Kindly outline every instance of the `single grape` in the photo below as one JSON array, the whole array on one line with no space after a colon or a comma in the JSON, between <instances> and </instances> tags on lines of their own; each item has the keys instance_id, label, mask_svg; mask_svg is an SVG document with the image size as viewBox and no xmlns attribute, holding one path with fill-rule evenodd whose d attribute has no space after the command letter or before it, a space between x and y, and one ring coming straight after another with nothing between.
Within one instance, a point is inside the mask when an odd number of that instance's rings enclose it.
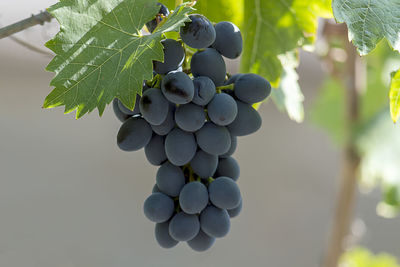
<instances>
[{"instance_id":1,"label":"single grape","mask_svg":"<svg viewBox=\"0 0 400 267\"><path fill-rule=\"evenodd\" d=\"M218 23L214 26L216 34L215 42L211 45L214 48L225 57L232 59L239 57L242 51L243 46L243 42L241 33L239 29L236 25L231 22L224 21Z\"/></svg>"},{"instance_id":2,"label":"single grape","mask_svg":"<svg viewBox=\"0 0 400 267\"><path fill-rule=\"evenodd\" d=\"M166 74L171 71L177 70L182 64L184 60L185 55L184 50L181 44L178 42L172 39L163 39L165 40L160 41L164 48L163 47L164 55L164 62L157 61L153 61L153 66L155 71L159 74Z\"/></svg>"},{"instance_id":3,"label":"single grape","mask_svg":"<svg viewBox=\"0 0 400 267\"><path fill-rule=\"evenodd\" d=\"M235 82L234 87L234 92L237 98L243 102L251 104L263 101L270 95L271 91L271 86L269 82L261 76L255 74L249 73L251 74L244 74L238 78Z\"/></svg>"},{"instance_id":4,"label":"single grape","mask_svg":"<svg viewBox=\"0 0 400 267\"><path fill-rule=\"evenodd\" d=\"M219 156L221 158L225 158L229 157L234 154L235 151L237 147L237 137L231 134L231 145L228 151L224 154Z\"/></svg>"},{"instance_id":5,"label":"single grape","mask_svg":"<svg viewBox=\"0 0 400 267\"><path fill-rule=\"evenodd\" d=\"M135 106L133 110L133 111L126 107L125 106L118 98L117 102L118 100L118 106L121 112L127 115L133 116L132 115L140 114L139 104L141 97L138 95L137 94L135 101Z\"/></svg>"},{"instance_id":6,"label":"single grape","mask_svg":"<svg viewBox=\"0 0 400 267\"><path fill-rule=\"evenodd\" d=\"M193 14L189 16L191 22L186 22L184 26L180 30L180 35L183 42L189 46L194 48L199 49L205 48L211 45L214 41L216 37L215 29L210 21L205 17L199 14Z\"/></svg>"},{"instance_id":7,"label":"single grape","mask_svg":"<svg viewBox=\"0 0 400 267\"><path fill-rule=\"evenodd\" d=\"M193 134L181 130L176 128L170 132L167 136L165 142L165 149L168 160L173 164L177 166L182 166L190 162L194 156L196 152L197 146L195 138Z\"/></svg>"},{"instance_id":8,"label":"single grape","mask_svg":"<svg viewBox=\"0 0 400 267\"><path fill-rule=\"evenodd\" d=\"M200 213L200 220L201 230L205 232L209 236L217 238L223 237L229 232L230 226L230 218L228 212L224 209L220 209L214 206L210 205Z\"/></svg>"},{"instance_id":9,"label":"single grape","mask_svg":"<svg viewBox=\"0 0 400 267\"><path fill-rule=\"evenodd\" d=\"M164 95L170 102L177 104L186 104L190 102L193 98L194 94L194 87L193 82L188 75L182 72L176 71L178 72L171 72L166 75L163 79L161 84L161 88Z\"/></svg>"},{"instance_id":10,"label":"single grape","mask_svg":"<svg viewBox=\"0 0 400 267\"><path fill-rule=\"evenodd\" d=\"M172 197L178 196L182 188L185 184L185 178L183 173L181 169L174 165L169 162L165 162L164 164L160 166L157 172L156 177L156 184L160 191Z\"/></svg>"},{"instance_id":11,"label":"single grape","mask_svg":"<svg viewBox=\"0 0 400 267\"><path fill-rule=\"evenodd\" d=\"M205 233L200 229L200 230L196 237L191 240L187 241L187 243L189 246L191 248L196 251L201 252L208 250L210 248L211 248L215 241L215 238L210 236Z\"/></svg>"},{"instance_id":12,"label":"single grape","mask_svg":"<svg viewBox=\"0 0 400 267\"><path fill-rule=\"evenodd\" d=\"M177 245L179 242L175 240L170 236L169 231L169 221L161 223L157 223L155 226L155 236L156 240L161 247L164 248L168 249L173 247Z\"/></svg>"},{"instance_id":13,"label":"single grape","mask_svg":"<svg viewBox=\"0 0 400 267\"><path fill-rule=\"evenodd\" d=\"M160 135L167 135L175 126L174 114L175 112L175 106L171 104L170 104L166 119L159 125L151 125L152 130L157 134Z\"/></svg>"},{"instance_id":14,"label":"single grape","mask_svg":"<svg viewBox=\"0 0 400 267\"><path fill-rule=\"evenodd\" d=\"M182 189L179 195L179 200L180 206L183 211L188 214L194 214L199 213L207 206L208 202L208 191L206 186L200 182L194 181L196 182L191 182L185 185Z\"/></svg>"},{"instance_id":15,"label":"single grape","mask_svg":"<svg viewBox=\"0 0 400 267\"><path fill-rule=\"evenodd\" d=\"M231 143L231 139L229 131L225 127L216 125L208 121L201 129L196 132L196 137L198 146L204 151L210 154L215 155L220 155L225 153L229 150Z\"/></svg>"},{"instance_id":16,"label":"single grape","mask_svg":"<svg viewBox=\"0 0 400 267\"><path fill-rule=\"evenodd\" d=\"M119 101L116 97L113 101L113 110L116 117L122 122L123 122L129 118L132 116L130 115L128 115L122 112L118 105Z\"/></svg>"},{"instance_id":17,"label":"single grape","mask_svg":"<svg viewBox=\"0 0 400 267\"><path fill-rule=\"evenodd\" d=\"M215 86L219 86L223 84L225 80L226 72L226 66L224 61L221 55L215 49L211 48L207 48L203 51L199 51L195 53L192 57L190 65L191 65L191 70L194 77L205 76L210 78L214 82Z\"/></svg>"},{"instance_id":18,"label":"single grape","mask_svg":"<svg viewBox=\"0 0 400 267\"><path fill-rule=\"evenodd\" d=\"M171 198L166 195L162 193L153 193L145 200L143 210L144 208L144 213L147 218L151 221L158 223L164 222L169 220L172 215L174 211L174 202Z\"/></svg>"},{"instance_id":19,"label":"single grape","mask_svg":"<svg viewBox=\"0 0 400 267\"><path fill-rule=\"evenodd\" d=\"M238 113L234 121L230 124L227 127L232 135L237 136L243 136L251 134L257 131L261 126L262 120L259 114L250 104L244 103L240 101L236 101L238 109Z\"/></svg>"},{"instance_id":20,"label":"single grape","mask_svg":"<svg viewBox=\"0 0 400 267\"><path fill-rule=\"evenodd\" d=\"M232 209L228 209L227 211L231 219L232 218L233 218L239 215L242 209L242 198L240 202L240 203L237 207Z\"/></svg>"},{"instance_id":21,"label":"single grape","mask_svg":"<svg viewBox=\"0 0 400 267\"><path fill-rule=\"evenodd\" d=\"M152 193L161 192L158 187L157 184L154 184L153 188L152 189Z\"/></svg>"},{"instance_id":22,"label":"single grape","mask_svg":"<svg viewBox=\"0 0 400 267\"><path fill-rule=\"evenodd\" d=\"M217 168L218 162L218 156L207 153L200 149L196 153L192 160L191 160L190 164L193 170L199 177L203 178L207 178L213 176Z\"/></svg>"},{"instance_id":23,"label":"single grape","mask_svg":"<svg viewBox=\"0 0 400 267\"><path fill-rule=\"evenodd\" d=\"M153 125L159 125L164 122L167 116L169 108L169 101L165 98L160 90L155 88L150 88L144 92L141 98L139 106L140 106L140 111L142 115L146 121Z\"/></svg>"},{"instance_id":24,"label":"single grape","mask_svg":"<svg viewBox=\"0 0 400 267\"><path fill-rule=\"evenodd\" d=\"M208 116L210 117L211 121L220 126L225 126L231 123L235 118L237 114L237 105L233 97L229 95L224 93L220 93L215 95L207 107Z\"/></svg>"},{"instance_id":25,"label":"single grape","mask_svg":"<svg viewBox=\"0 0 400 267\"><path fill-rule=\"evenodd\" d=\"M216 89L214 84L212 80L209 78L205 76L198 76L200 77L196 77L193 79L194 89L194 96L192 102L198 105L204 106L208 104L216 93Z\"/></svg>"},{"instance_id":26,"label":"single grape","mask_svg":"<svg viewBox=\"0 0 400 267\"><path fill-rule=\"evenodd\" d=\"M239 188L237 184L231 178L227 177L219 177L210 183L208 188L209 192L210 201L217 207L223 209L232 209L238 206L241 200L241 196Z\"/></svg>"},{"instance_id":27,"label":"single grape","mask_svg":"<svg viewBox=\"0 0 400 267\"><path fill-rule=\"evenodd\" d=\"M157 20L155 19L152 20L146 23L146 27L147 27L150 33L152 33L155 29L157 26ZM159 13L157 14L164 15L166 18L169 14L169 11L167 7L164 5L160 3L157 3L160 7ZM160 16L160 21L162 21L162 19Z\"/></svg>"},{"instance_id":28,"label":"single grape","mask_svg":"<svg viewBox=\"0 0 400 267\"><path fill-rule=\"evenodd\" d=\"M145 154L148 161L153 165L159 166L160 165L167 160L167 158L165 152L164 144L165 138L156 134L155 133L149 143L145 146Z\"/></svg>"},{"instance_id":29,"label":"single grape","mask_svg":"<svg viewBox=\"0 0 400 267\"><path fill-rule=\"evenodd\" d=\"M117 137L117 144L121 150L126 151L133 151L138 150L144 147L148 144L151 139L152 135L152 131L150 125L143 119L139 117L131 117L122 124L119 130Z\"/></svg>"},{"instance_id":30,"label":"single grape","mask_svg":"<svg viewBox=\"0 0 400 267\"><path fill-rule=\"evenodd\" d=\"M171 237L177 241L187 241L193 239L198 233L200 229L200 225L199 220L197 215L193 215L187 214L183 212L178 212L171 220L169 226L169 233Z\"/></svg>"},{"instance_id":31,"label":"single grape","mask_svg":"<svg viewBox=\"0 0 400 267\"><path fill-rule=\"evenodd\" d=\"M203 108L197 105L192 103L187 103L189 104L181 105L176 109L175 116L175 120L177 125L183 130L189 132L194 132L200 129L204 124L206 120L206 116Z\"/></svg>"},{"instance_id":32,"label":"single grape","mask_svg":"<svg viewBox=\"0 0 400 267\"><path fill-rule=\"evenodd\" d=\"M226 157L228 158L220 158L218 164L215 174L216 177L223 176L229 177L235 181L237 181L240 175L240 169L239 165L235 159L231 157Z\"/></svg>"}]
</instances>

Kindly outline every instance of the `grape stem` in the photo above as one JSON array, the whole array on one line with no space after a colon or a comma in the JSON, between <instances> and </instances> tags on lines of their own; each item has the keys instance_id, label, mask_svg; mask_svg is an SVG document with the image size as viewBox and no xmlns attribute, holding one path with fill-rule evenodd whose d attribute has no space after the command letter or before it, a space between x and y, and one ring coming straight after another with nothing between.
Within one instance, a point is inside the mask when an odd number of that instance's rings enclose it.
<instances>
[{"instance_id":1,"label":"grape stem","mask_svg":"<svg viewBox=\"0 0 400 267\"><path fill-rule=\"evenodd\" d=\"M158 74L154 76L152 80L146 81L146 85L149 87L154 88L160 88L161 86L162 76L159 74Z\"/></svg>"},{"instance_id":2,"label":"grape stem","mask_svg":"<svg viewBox=\"0 0 400 267\"><path fill-rule=\"evenodd\" d=\"M185 44L181 41L182 45L184 49L185 56L182 67L184 73L189 74L191 73L190 67L190 63L189 63L191 58L193 54Z\"/></svg>"},{"instance_id":3,"label":"grape stem","mask_svg":"<svg viewBox=\"0 0 400 267\"><path fill-rule=\"evenodd\" d=\"M221 93L223 89L224 90L234 90L234 84L228 84L230 85L226 85L217 87L216 88L217 93Z\"/></svg>"}]
</instances>

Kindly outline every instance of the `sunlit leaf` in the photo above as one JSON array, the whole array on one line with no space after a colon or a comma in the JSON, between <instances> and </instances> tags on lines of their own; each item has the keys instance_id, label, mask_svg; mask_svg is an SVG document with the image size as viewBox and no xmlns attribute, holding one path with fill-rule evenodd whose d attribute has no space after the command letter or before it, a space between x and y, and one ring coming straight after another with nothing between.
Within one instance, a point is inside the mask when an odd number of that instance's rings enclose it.
<instances>
[{"instance_id":1,"label":"sunlit leaf","mask_svg":"<svg viewBox=\"0 0 400 267\"><path fill-rule=\"evenodd\" d=\"M55 52L55 56L46 69L56 73L50 84L55 87L45 100L44 107L48 108L65 105L65 113L77 110L76 114L77 118L97 108L101 116L107 104L117 97L128 107L133 109L136 95L141 93L143 80L152 78L153 73L152 66L152 60L163 60L163 48L160 42L162 33L176 29L187 20L187 14L192 9L188 7L179 7L153 34L144 36L140 32L145 23L155 17L159 10L155 0L64 0L49 8L49 12L60 22L60 31L55 38L49 41L46 46Z\"/></svg>"},{"instance_id":2,"label":"sunlit leaf","mask_svg":"<svg viewBox=\"0 0 400 267\"><path fill-rule=\"evenodd\" d=\"M400 22L399 18L400 10L400 5L399 1L387 0L333 0L332 5L333 11L335 18L338 22L344 22L347 24L349 31L349 38L357 48L360 55L365 55L375 48L378 43L383 39L386 38L394 49L400 51Z\"/></svg>"},{"instance_id":3,"label":"sunlit leaf","mask_svg":"<svg viewBox=\"0 0 400 267\"><path fill-rule=\"evenodd\" d=\"M393 72L391 76L391 82L389 95L390 101L390 108L392 120L395 122L397 121L400 115L400 68L397 72Z\"/></svg>"},{"instance_id":4,"label":"sunlit leaf","mask_svg":"<svg viewBox=\"0 0 400 267\"><path fill-rule=\"evenodd\" d=\"M290 118L295 121L301 123L304 119L304 108L303 106L304 96L301 91L300 87L298 83L298 75L296 69L298 66L298 59L295 52L290 52L285 55L278 56L284 68L284 70L279 87L273 90L271 95L274 102L281 111L286 111Z\"/></svg>"},{"instance_id":5,"label":"sunlit leaf","mask_svg":"<svg viewBox=\"0 0 400 267\"><path fill-rule=\"evenodd\" d=\"M280 1L260 0L254 1L244 1L244 18L242 30L243 31L245 44L242 58L241 67L242 72L253 72L261 75L270 80L273 86L277 87L284 68L278 57L278 56L286 53L304 45L312 44L315 38L319 16L330 16L329 5L330 1L310 0L284 0Z\"/></svg>"}]
</instances>

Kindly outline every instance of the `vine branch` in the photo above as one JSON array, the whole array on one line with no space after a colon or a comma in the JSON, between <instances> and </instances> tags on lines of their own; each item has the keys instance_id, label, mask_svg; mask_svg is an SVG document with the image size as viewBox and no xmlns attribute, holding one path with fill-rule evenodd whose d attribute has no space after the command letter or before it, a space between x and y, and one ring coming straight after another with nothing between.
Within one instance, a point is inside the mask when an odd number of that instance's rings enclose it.
<instances>
[{"instance_id":1,"label":"vine branch","mask_svg":"<svg viewBox=\"0 0 400 267\"><path fill-rule=\"evenodd\" d=\"M33 45L32 45L25 41L13 36L9 36L9 38L22 46L37 53L44 55L47 57L51 58L54 56L53 54L49 52L39 48Z\"/></svg>"},{"instance_id":2,"label":"vine branch","mask_svg":"<svg viewBox=\"0 0 400 267\"><path fill-rule=\"evenodd\" d=\"M21 31L36 25L42 25L46 22L50 22L53 18L51 14L46 11L43 11L38 14L32 16L28 18L7 26L0 29L0 39L4 38Z\"/></svg>"},{"instance_id":3,"label":"vine branch","mask_svg":"<svg viewBox=\"0 0 400 267\"><path fill-rule=\"evenodd\" d=\"M355 48L347 39L347 30L344 25L339 26L327 24L328 30L339 30L332 35L339 35L345 43L345 48L348 57L346 63L346 68L342 70L345 78L346 100L346 143L343 152L343 164L337 199L336 208L333 220L331 233L323 265L323 267L337 267L341 255L345 249L345 239L349 236L356 198L357 178L360 159L355 144L355 129L359 121L360 106L359 95L361 83L360 80L364 78L357 70L357 66L360 60Z\"/></svg>"}]
</instances>

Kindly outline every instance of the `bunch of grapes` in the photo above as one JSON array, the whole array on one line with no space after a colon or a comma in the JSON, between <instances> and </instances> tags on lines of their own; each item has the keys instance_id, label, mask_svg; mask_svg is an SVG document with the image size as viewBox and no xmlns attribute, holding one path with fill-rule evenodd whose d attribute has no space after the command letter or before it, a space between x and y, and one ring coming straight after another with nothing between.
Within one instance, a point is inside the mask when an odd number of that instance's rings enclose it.
<instances>
[{"instance_id":1,"label":"bunch of grapes","mask_svg":"<svg viewBox=\"0 0 400 267\"><path fill-rule=\"evenodd\" d=\"M197 14L189 15L191 20L180 29L180 40L164 39L162 43L164 50L164 62L153 62L155 76L153 80L144 82L142 96L137 96L135 107L133 111L125 107L119 100L115 99L113 103L114 112L123 123L118 132L117 141L119 148L125 151L134 151L144 148L146 157L151 164L159 166L156 176L156 182L151 195L144 201L144 214L150 221L155 222L155 238L162 248L172 248L180 241L185 241L193 250L204 251L210 248L216 239L225 236L230 228L230 218L237 216L242 209L242 197L237 183L240 172L238 162L232 157L237 145L237 137L252 134L261 127L261 117L252 104L260 102L267 98L272 90L268 81L256 74L238 74L228 77L223 56L231 59L239 57L242 50L242 37L238 28L232 22L221 22L214 25L204 16ZM153 21L146 25L151 32L158 25ZM167 14L169 9L162 5L160 13ZM188 64L191 55L190 68L185 69L184 61Z\"/></svg>"}]
</instances>

